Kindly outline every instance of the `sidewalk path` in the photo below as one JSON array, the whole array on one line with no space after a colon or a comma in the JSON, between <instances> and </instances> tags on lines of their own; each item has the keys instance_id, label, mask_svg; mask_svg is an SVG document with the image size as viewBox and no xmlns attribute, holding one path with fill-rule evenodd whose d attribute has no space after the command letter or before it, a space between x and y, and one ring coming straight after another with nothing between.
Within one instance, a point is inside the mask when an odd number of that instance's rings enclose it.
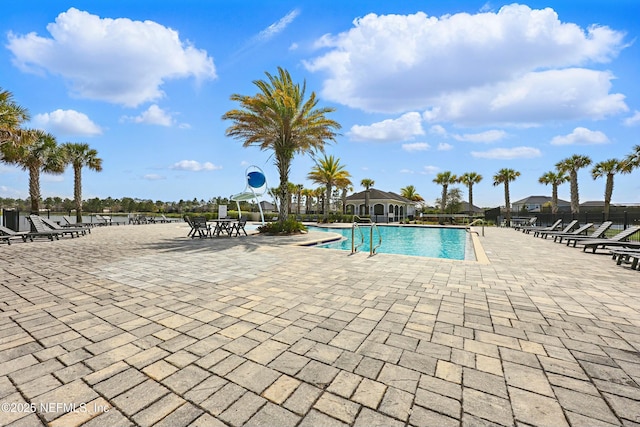
<instances>
[{"instance_id":1,"label":"sidewalk path","mask_svg":"<svg viewBox=\"0 0 640 427\"><path fill-rule=\"evenodd\" d=\"M149 225L95 228L91 234L80 238L0 245L0 425L23 426L152 426L570 426L640 425L640 273L617 265L607 255L591 254L508 229L487 228L482 243L490 264L381 254L374 256L290 245L300 238L247 237L199 240L186 238L186 224Z\"/></svg>"}]
</instances>

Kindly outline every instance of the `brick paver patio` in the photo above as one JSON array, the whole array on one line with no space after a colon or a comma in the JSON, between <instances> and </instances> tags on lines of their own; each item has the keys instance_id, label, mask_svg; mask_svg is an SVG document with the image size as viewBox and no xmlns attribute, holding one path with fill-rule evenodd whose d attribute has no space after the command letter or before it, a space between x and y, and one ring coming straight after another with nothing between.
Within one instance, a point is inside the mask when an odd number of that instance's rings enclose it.
<instances>
[{"instance_id":1,"label":"brick paver patio","mask_svg":"<svg viewBox=\"0 0 640 427\"><path fill-rule=\"evenodd\" d=\"M0 425L21 426L184 426L591 426L640 425L640 272L616 265L607 255L590 254L508 229L488 228L481 241L490 263L455 261L380 254L375 256L292 246L299 238L242 237L207 240L187 239L187 224L152 225L96 228L88 237L0 245Z\"/></svg>"}]
</instances>

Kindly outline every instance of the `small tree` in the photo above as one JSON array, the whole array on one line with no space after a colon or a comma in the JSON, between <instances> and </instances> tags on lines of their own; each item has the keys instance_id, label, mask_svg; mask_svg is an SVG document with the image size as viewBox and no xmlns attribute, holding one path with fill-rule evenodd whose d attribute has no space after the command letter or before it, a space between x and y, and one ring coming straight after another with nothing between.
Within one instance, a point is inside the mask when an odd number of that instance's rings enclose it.
<instances>
[{"instance_id":1,"label":"small tree","mask_svg":"<svg viewBox=\"0 0 640 427\"><path fill-rule=\"evenodd\" d=\"M548 185L552 185L552 192L551 211L553 215L556 215L558 211L558 188L562 183L567 182L569 178L561 172L555 172L551 171L542 175L538 180L542 184Z\"/></svg>"},{"instance_id":2,"label":"small tree","mask_svg":"<svg viewBox=\"0 0 640 427\"><path fill-rule=\"evenodd\" d=\"M506 218L507 226L510 226L511 222L511 215L510 196L509 183L515 180L519 175L520 177L520 172L508 168L504 168L499 171L493 177L493 185L497 186L504 183L505 200L506 214Z\"/></svg>"},{"instance_id":3,"label":"small tree","mask_svg":"<svg viewBox=\"0 0 640 427\"><path fill-rule=\"evenodd\" d=\"M579 200L578 177L577 173L579 169L583 168L590 165L592 161L588 156L580 155L574 155L557 163L556 167L560 173L569 173L570 180L571 200L571 210L573 214L579 214Z\"/></svg>"},{"instance_id":4,"label":"small tree","mask_svg":"<svg viewBox=\"0 0 640 427\"><path fill-rule=\"evenodd\" d=\"M604 198L604 210L605 220L609 220L610 206L614 184L614 175L621 170L621 162L616 159L609 159L595 164L592 170L592 177L594 180L606 176L606 180Z\"/></svg>"}]
</instances>

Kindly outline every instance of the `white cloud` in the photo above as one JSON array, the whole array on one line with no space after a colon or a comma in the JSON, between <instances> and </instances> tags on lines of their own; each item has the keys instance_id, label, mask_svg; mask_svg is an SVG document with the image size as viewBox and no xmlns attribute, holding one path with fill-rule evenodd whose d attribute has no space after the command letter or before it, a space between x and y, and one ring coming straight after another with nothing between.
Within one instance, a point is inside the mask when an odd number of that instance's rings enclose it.
<instances>
[{"instance_id":1,"label":"white cloud","mask_svg":"<svg viewBox=\"0 0 640 427\"><path fill-rule=\"evenodd\" d=\"M453 145L446 143L442 142L438 144L437 150L440 151L448 151L453 149L454 148Z\"/></svg>"},{"instance_id":2,"label":"white cloud","mask_svg":"<svg viewBox=\"0 0 640 427\"><path fill-rule=\"evenodd\" d=\"M66 110L58 109L50 113L44 113L35 115L32 122L38 127L61 136L93 136L102 134L102 129L97 125L85 114L74 110Z\"/></svg>"},{"instance_id":3,"label":"white cloud","mask_svg":"<svg viewBox=\"0 0 640 427\"><path fill-rule=\"evenodd\" d=\"M528 122L540 119L557 119L555 113L560 112L562 116L597 117L625 110L622 95L609 95L611 74L584 69L572 70L589 64L609 62L625 47L623 33L603 26L591 26L584 29L573 23L563 23L553 9L532 10L528 6L515 4L502 7L497 13L457 14L433 18L421 12L411 15L367 15L354 21L351 29L340 34L324 36L316 45L329 50L305 62L308 71L326 73L322 94L327 99L367 111L394 112L428 109L434 120L449 120L464 123L490 118L497 122ZM577 74L580 78L574 84L572 80ZM593 86L593 79L600 80ZM548 91L553 96L546 98Z\"/></svg>"},{"instance_id":4,"label":"white cloud","mask_svg":"<svg viewBox=\"0 0 640 427\"><path fill-rule=\"evenodd\" d=\"M471 155L476 158L497 159L506 159L504 160L522 158L526 159L539 157L542 155L540 150L536 148L521 146L522 147L506 148L497 148L482 152L472 151Z\"/></svg>"},{"instance_id":5,"label":"white cloud","mask_svg":"<svg viewBox=\"0 0 640 427\"><path fill-rule=\"evenodd\" d=\"M627 126L634 126L640 123L640 111L636 110L633 116L629 117L624 120L624 124Z\"/></svg>"},{"instance_id":6,"label":"white cloud","mask_svg":"<svg viewBox=\"0 0 640 427\"><path fill-rule=\"evenodd\" d=\"M45 71L62 77L70 83L72 93L77 97L106 101L131 107L162 98L164 94L161 89L164 82L171 79L194 77L199 80L217 77L213 61L205 52L180 39L178 32L152 21L135 21L125 18L112 19L100 17L71 7L68 11L59 14L55 21L46 27L51 37L42 37L33 32L25 35L9 34L7 47L14 54L13 63L22 70L36 73Z\"/></svg>"},{"instance_id":7,"label":"white cloud","mask_svg":"<svg viewBox=\"0 0 640 427\"><path fill-rule=\"evenodd\" d=\"M453 138L459 141L471 142L480 143L490 143L498 141L506 137L507 133L501 130L491 130L487 131L473 134L453 135Z\"/></svg>"},{"instance_id":8,"label":"white cloud","mask_svg":"<svg viewBox=\"0 0 640 427\"><path fill-rule=\"evenodd\" d=\"M551 141L551 145L584 145L605 144L609 142L608 138L602 131L592 131L583 127L578 127L573 130L573 132L567 135L554 137Z\"/></svg>"},{"instance_id":9,"label":"white cloud","mask_svg":"<svg viewBox=\"0 0 640 427\"><path fill-rule=\"evenodd\" d=\"M176 170L193 171L205 171L218 170L223 168L221 166L217 166L210 162L201 163L197 161L193 160L183 160L176 163L169 168Z\"/></svg>"},{"instance_id":10,"label":"white cloud","mask_svg":"<svg viewBox=\"0 0 640 427\"><path fill-rule=\"evenodd\" d=\"M418 151L425 151L429 150L430 146L428 143L422 142L417 142L413 143L410 143L402 144L402 149L405 151L411 152Z\"/></svg>"},{"instance_id":11,"label":"white cloud","mask_svg":"<svg viewBox=\"0 0 640 427\"><path fill-rule=\"evenodd\" d=\"M127 116L123 116L122 120L137 123L165 126L172 126L175 122L171 115L156 105L154 104L149 107L148 109L138 116L133 117Z\"/></svg>"},{"instance_id":12,"label":"white cloud","mask_svg":"<svg viewBox=\"0 0 640 427\"><path fill-rule=\"evenodd\" d=\"M404 141L409 140L418 135L424 135L424 131L421 124L422 118L420 114L416 112L409 112L396 119L389 119L366 126L360 125L353 125L348 134L351 140L358 141Z\"/></svg>"},{"instance_id":13,"label":"white cloud","mask_svg":"<svg viewBox=\"0 0 640 427\"><path fill-rule=\"evenodd\" d=\"M284 30L289 24L293 22L300 13L299 9L294 9L288 13L282 18L265 29L258 34L256 38L259 41L266 41L270 39Z\"/></svg>"},{"instance_id":14,"label":"white cloud","mask_svg":"<svg viewBox=\"0 0 640 427\"><path fill-rule=\"evenodd\" d=\"M446 130L443 126L439 125L434 125L430 127L429 132L430 133L442 136L446 136L447 135L447 131Z\"/></svg>"},{"instance_id":15,"label":"white cloud","mask_svg":"<svg viewBox=\"0 0 640 427\"><path fill-rule=\"evenodd\" d=\"M440 168L436 166L428 165L426 166L424 166L423 171L424 174L434 175L440 171Z\"/></svg>"},{"instance_id":16,"label":"white cloud","mask_svg":"<svg viewBox=\"0 0 640 427\"><path fill-rule=\"evenodd\" d=\"M162 180L166 179L166 177L158 174L147 174L143 176L143 179L148 180L154 181L157 180Z\"/></svg>"},{"instance_id":17,"label":"white cloud","mask_svg":"<svg viewBox=\"0 0 640 427\"><path fill-rule=\"evenodd\" d=\"M398 172L405 174L414 174L414 171L413 171L409 169L402 169Z\"/></svg>"}]
</instances>

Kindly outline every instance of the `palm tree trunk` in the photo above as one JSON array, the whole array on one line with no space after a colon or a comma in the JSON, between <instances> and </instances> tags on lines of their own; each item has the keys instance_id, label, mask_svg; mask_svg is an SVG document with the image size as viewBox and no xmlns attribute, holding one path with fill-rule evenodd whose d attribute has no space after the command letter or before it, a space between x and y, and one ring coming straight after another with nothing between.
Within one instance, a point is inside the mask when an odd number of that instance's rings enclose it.
<instances>
[{"instance_id":1,"label":"palm tree trunk","mask_svg":"<svg viewBox=\"0 0 640 427\"><path fill-rule=\"evenodd\" d=\"M473 214L473 184L470 183L468 187L469 195L469 216L472 216Z\"/></svg>"},{"instance_id":2,"label":"palm tree trunk","mask_svg":"<svg viewBox=\"0 0 640 427\"><path fill-rule=\"evenodd\" d=\"M573 170L570 172L571 190L570 188L571 194L571 208L572 214L579 214L579 201L578 184L577 171Z\"/></svg>"},{"instance_id":3,"label":"palm tree trunk","mask_svg":"<svg viewBox=\"0 0 640 427\"><path fill-rule=\"evenodd\" d=\"M367 188L365 191L365 209L364 216L369 215L370 194L370 190Z\"/></svg>"},{"instance_id":4,"label":"palm tree trunk","mask_svg":"<svg viewBox=\"0 0 640 427\"><path fill-rule=\"evenodd\" d=\"M448 187L447 185L443 185L442 195L441 202L441 213L445 214L447 198L448 191Z\"/></svg>"},{"instance_id":5,"label":"palm tree trunk","mask_svg":"<svg viewBox=\"0 0 640 427\"><path fill-rule=\"evenodd\" d=\"M552 215L554 216L557 214L558 210L558 186L555 182L552 185Z\"/></svg>"},{"instance_id":6,"label":"palm tree trunk","mask_svg":"<svg viewBox=\"0 0 640 427\"><path fill-rule=\"evenodd\" d=\"M325 206L323 209L325 218L328 218L329 214L331 195L332 187L330 183L327 183L326 187Z\"/></svg>"},{"instance_id":7,"label":"palm tree trunk","mask_svg":"<svg viewBox=\"0 0 640 427\"><path fill-rule=\"evenodd\" d=\"M31 202L31 214L39 214L39 208L41 195L40 193L40 189L39 174L40 170L38 166L34 165L29 165L29 191Z\"/></svg>"},{"instance_id":8,"label":"palm tree trunk","mask_svg":"<svg viewBox=\"0 0 640 427\"><path fill-rule=\"evenodd\" d=\"M510 227L511 223L511 214L509 185L508 180L505 180L504 184L505 194L506 216L507 227Z\"/></svg>"},{"instance_id":9,"label":"palm tree trunk","mask_svg":"<svg viewBox=\"0 0 640 427\"><path fill-rule=\"evenodd\" d=\"M607 177L605 195L604 206L605 216L605 220L609 219L610 210L610 206L612 195L614 184L614 179L613 174L608 174Z\"/></svg>"},{"instance_id":10,"label":"palm tree trunk","mask_svg":"<svg viewBox=\"0 0 640 427\"><path fill-rule=\"evenodd\" d=\"M82 165L74 165L74 196L76 211L76 222L80 223L84 221L82 221L82 194L81 175L81 171Z\"/></svg>"}]
</instances>

